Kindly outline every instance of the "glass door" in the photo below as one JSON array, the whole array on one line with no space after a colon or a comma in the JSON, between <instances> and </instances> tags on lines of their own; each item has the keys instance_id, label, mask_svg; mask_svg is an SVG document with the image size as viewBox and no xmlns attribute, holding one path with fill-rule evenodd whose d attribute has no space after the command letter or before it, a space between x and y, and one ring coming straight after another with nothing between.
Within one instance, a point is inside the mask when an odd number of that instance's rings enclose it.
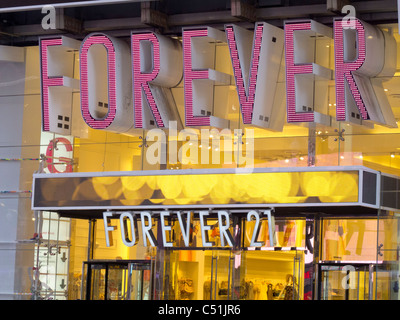
<instances>
[{"instance_id":1,"label":"glass door","mask_svg":"<svg viewBox=\"0 0 400 320\"><path fill-rule=\"evenodd\" d=\"M117 261L92 261L84 262L83 267L83 276L82 299L89 300L147 300L151 299L151 260L119 260Z\"/></svg>"},{"instance_id":2,"label":"glass door","mask_svg":"<svg viewBox=\"0 0 400 320\"><path fill-rule=\"evenodd\" d=\"M236 287L233 286L233 259L231 250L211 250L206 258L204 290L203 299L212 300L222 300L239 299L240 295Z\"/></svg>"},{"instance_id":3,"label":"glass door","mask_svg":"<svg viewBox=\"0 0 400 320\"><path fill-rule=\"evenodd\" d=\"M399 272L397 262L393 263L390 263L378 265L375 265L374 271L373 288L373 299L380 300L399 300Z\"/></svg>"},{"instance_id":4,"label":"glass door","mask_svg":"<svg viewBox=\"0 0 400 320\"><path fill-rule=\"evenodd\" d=\"M151 284L150 269L145 265L135 263L131 263L129 266L129 287L127 300L150 300L151 296L150 292Z\"/></svg>"},{"instance_id":5,"label":"glass door","mask_svg":"<svg viewBox=\"0 0 400 320\"><path fill-rule=\"evenodd\" d=\"M129 291L128 288L128 277L129 279L128 270L128 266L124 264L109 264L107 272L107 300L126 300Z\"/></svg>"},{"instance_id":6,"label":"glass door","mask_svg":"<svg viewBox=\"0 0 400 320\"><path fill-rule=\"evenodd\" d=\"M89 299L87 300L104 300L105 298L106 293L105 289L106 287L106 265L102 264L97 264L93 265L90 265L88 270L88 274L91 278L87 280L89 284L88 289L90 289L90 294L88 295Z\"/></svg>"},{"instance_id":7,"label":"glass door","mask_svg":"<svg viewBox=\"0 0 400 320\"><path fill-rule=\"evenodd\" d=\"M362 265L320 265L320 273L321 277L319 295L319 300L371 300L371 294L373 272L372 269L373 265L364 264Z\"/></svg>"}]
</instances>

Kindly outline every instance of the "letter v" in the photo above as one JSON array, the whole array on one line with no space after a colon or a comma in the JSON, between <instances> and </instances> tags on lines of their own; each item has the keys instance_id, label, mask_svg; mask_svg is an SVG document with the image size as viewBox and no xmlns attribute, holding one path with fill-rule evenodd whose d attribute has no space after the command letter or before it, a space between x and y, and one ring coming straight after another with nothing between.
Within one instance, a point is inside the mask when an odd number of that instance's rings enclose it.
<instances>
[{"instance_id":1,"label":"letter v","mask_svg":"<svg viewBox=\"0 0 400 320\"><path fill-rule=\"evenodd\" d=\"M283 56L284 34L283 30L263 22L261 23L256 23L254 34L250 31L235 25L226 25L225 30L232 63L233 70L243 121L243 123L276 130L281 130L284 122L285 113L274 106L279 73Z\"/></svg>"},{"instance_id":2,"label":"letter v","mask_svg":"<svg viewBox=\"0 0 400 320\"><path fill-rule=\"evenodd\" d=\"M182 237L184 241L185 246L187 247L189 246L190 236L190 228L191 220L190 222L191 212L189 211L188 210L187 215L185 220L181 215L181 212L177 212L178 220L179 220L180 228L182 233ZM186 227L184 225L186 220Z\"/></svg>"}]
</instances>

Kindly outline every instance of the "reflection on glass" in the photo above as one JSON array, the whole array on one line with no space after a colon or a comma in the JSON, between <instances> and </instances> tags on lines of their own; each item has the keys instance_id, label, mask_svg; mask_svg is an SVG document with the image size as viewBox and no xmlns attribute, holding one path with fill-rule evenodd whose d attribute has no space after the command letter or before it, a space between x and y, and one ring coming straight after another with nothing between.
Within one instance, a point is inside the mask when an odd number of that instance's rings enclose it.
<instances>
[{"instance_id":1,"label":"reflection on glass","mask_svg":"<svg viewBox=\"0 0 400 320\"><path fill-rule=\"evenodd\" d=\"M91 293L90 300L104 300L105 298L105 284L106 276L105 278L106 271L105 266L98 266L94 265L96 266L92 266L91 275Z\"/></svg>"},{"instance_id":2,"label":"reflection on glass","mask_svg":"<svg viewBox=\"0 0 400 320\"><path fill-rule=\"evenodd\" d=\"M322 253L322 260L329 261L374 261L378 258L379 261L385 261L396 260L396 251L397 245L395 240L397 237L397 219L381 219L378 226L378 219L324 219L322 225L323 229L322 240L323 238ZM382 246L379 254L377 256L377 247L378 227L379 229L379 242Z\"/></svg>"},{"instance_id":3,"label":"reflection on glass","mask_svg":"<svg viewBox=\"0 0 400 320\"><path fill-rule=\"evenodd\" d=\"M127 288L128 280L128 271L127 266L109 266L108 272L107 287L107 300L122 300L126 299Z\"/></svg>"},{"instance_id":4,"label":"reflection on glass","mask_svg":"<svg viewBox=\"0 0 400 320\"><path fill-rule=\"evenodd\" d=\"M306 240L305 236L306 228L305 230L306 223L306 219L297 219L295 220L285 219L283 220L276 220L274 229L274 246L279 247L293 247L304 248ZM261 225L259 234L257 240L259 242L263 242L265 247L270 247L270 241L269 228L267 219L263 219L265 220L261 220ZM246 221L245 236L244 247L249 247L251 242L251 238L253 234L255 226L255 221Z\"/></svg>"},{"instance_id":5,"label":"reflection on glass","mask_svg":"<svg viewBox=\"0 0 400 320\"><path fill-rule=\"evenodd\" d=\"M347 265L349 266L321 266L321 300L369 300L369 282L370 278L369 265L359 266Z\"/></svg>"}]
</instances>

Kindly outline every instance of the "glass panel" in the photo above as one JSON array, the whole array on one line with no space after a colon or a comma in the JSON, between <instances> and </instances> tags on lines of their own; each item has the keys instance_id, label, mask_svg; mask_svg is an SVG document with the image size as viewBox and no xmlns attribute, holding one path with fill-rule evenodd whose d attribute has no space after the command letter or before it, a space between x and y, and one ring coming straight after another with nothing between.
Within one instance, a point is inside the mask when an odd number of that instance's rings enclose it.
<instances>
[{"instance_id":1,"label":"glass panel","mask_svg":"<svg viewBox=\"0 0 400 320\"><path fill-rule=\"evenodd\" d=\"M258 250L256 251L248 251L243 254L242 272L244 273L243 285L245 289L244 300L292 300L303 299L304 292L303 288L304 278L304 254L296 251L268 251Z\"/></svg>"},{"instance_id":2,"label":"glass panel","mask_svg":"<svg viewBox=\"0 0 400 320\"><path fill-rule=\"evenodd\" d=\"M128 272L127 266L119 265L108 265L107 286L107 300L125 300L127 297Z\"/></svg>"},{"instance_id":3,"label":"glass panel","mask_svg":"<svg viewBox=\"0 0 400 320\"><path fill-rule=\"evenodd\" d=\"M37 265L36 274L40 276L36 293L38 298L43 299L50 299L65 300L67 297L68 273L69 251L70 219L66 219L60 218L57 214L45 211L35 215L35 219L37 230L36 237L38 241L35 252L35 260Z\"/></svg>"},{"instance_id":4,"label":"glass panel","mask_svg":"<svg viewBox=\"0 0 400 320\"><path fill-rule=\"evenodd\" d=\"M206 252L205 257L204 279L203 290L203 299L220 300L227 300L231 298L232 294L232 264L231 251L214 250Z\"/></svg>"},{"instance_id":5,"label":"glass panel","mask_svg":"<svg viewBox=\"0 0 400 320\"><path fill-rule=\"evenodd\" d=\"M131 287L130 298L132 300L143 300L145 292L144 291L143 270L132 270L131 268L131 278L130 283ZM144 300L148 300L148 292L146 292L146 299ZM147 288L145 289L148 289L148 285Z\"/></svg>"},{"instance_id":6,"label":"glass panel","mask_svg":"<svg viewBox=\"0 0 400 320\"><path fill-rule=\"evenodd\" d=\"M70 252L69 259L67 260L69 271L68 295L68 299L74 300L79 297L80 291L84 293L83 299L89 299L86 296L86 287L81 290L82 280L84 278L83 284L87 285L86 284L86 276L82 277L82 263L87 259L88 249L87 247L88 243L87 235L88 237L88 229L89 225L88 221L80 219L72 219L71 224L71 238L74 244L72 252Z\"/></svg>"},{"instance_id":7,"label":"glass panel","mask_svg":"<svg viewBox=\"0 0 400 320\"><path fill-rule=\"evenodd\" d=\"M374 279L375 283L374 288L374 299L379 300L399 300L399 276L398 263L392 263L387 265L376 265L376 273Z\"/></svg>"},{"instance_id":8,"label":"glass panel","mask_svg":"<svg viewBox=\"0 0 400 320\"><path fill-rule=\"evenodd\" d=\"M96 265L91 265L91 284L90 282L91 288L91 293L90 300L105 300L105 290L106 270L106 266Z\"/></svg>"},{"instance_id":9,"label":"glass panel","mask_svg":"<svg viewBox=\"0 0 400 320\"><path fill-rule=\"evenodd\" d=\"M398 254L399 222L397 217L387 216L382 216L382 214L379 218L378 225L379 227L377 239L378 253L378 260L381 261L391 262L398 261Z\"/></svg>"},{"instance_id":10,"label":"glass panel","mask_svg":"<svg viewBox=\"0 0 400 320\"><path fill-rule=\"evenodd\" d=\"M293 247L304 248L306 244L305 245L306 219L277 219L275 220L274 235L275 233L274 243L276 247ZM268 222L266 218L260 221L261 226L258 238L255 240L259 242L264 242L264 247L270 247L269 230ZM251 240L256 222L254 221L246 221L245 223L246 229L244 243L244 247L250 247Z\"/></svg>"},{"instance_id":11,"label":"glass panel","mask_svg":"<svg viewBox=\"0 0 400 320\"><path fill-rule=\"evenodd\" d=\"M170 258L165 259L164 270L170 274L165 275L164 288L164 299L181 300L228 300L232 295L232 272L233 261L230 255L230 250L209 250L205 251L195 250L174 250L167 253Z\"/></svg>"},{"instance_id":12,"label":"glass panel","mask_svg":"<svg viewBox=\"0 0 400 320\"><path fill-rule=\"evenodd\" d=\"M305 274L304 270L305 270L304 266L305 256L304 252L296 251L296 255L294 258L293 276L292 280L293 292L293 300L300 300L304 299L304 274Z\"/></svg>"},{"instance_id":13,"label":"glass panel","mask_svg":"<svg viewBox=\"0 0 400 320\"><path fill-rule=\"evenodd\" d=\"M87 281L88 277L89 267L87 264L83 263L82 269L82 273L81 282L75 284L74 288L73 290L69 289L69 297L68 295L69 300L80 300L78 299L84 300L88 300L87 292L87 288L88 284Z\"/></svg>"},{"instance_id":14,"label":"glass panel","mask_svg":"<svg viewBox=\"0 0 400 320\"><path fill-rule=\"evenodd\" d=\"M376 255L377 219L324 219L323 224L322 237L323 241L322 248L322 260L327 261L368 261L372 262L376 260Z\"/></svg>"},{"instance_id":15,"label":"glass panel","mask_svg":"<svg viewBox=\"0 0 400 320\"><path fill-rule=\"evenodd\" d=\"M177 300L195 300L202 299L202 285L204 281L204 275L203 271L205 266L205 252L194 251L190 250L181 250L176 252L175 256L176 260L175 272L175 296Z\"/></svg>"},{"instance_id":16,"label":"glass panel","mask_svg":"<svg viewBox=\"0 0 400 320\"><path fill-rule=\"evenodd\" d=\"M369 298L370 274L368 265L360 266L347 265L345 266L321 266L321 300L368 300Z\"/></svg>"}]
</instances>

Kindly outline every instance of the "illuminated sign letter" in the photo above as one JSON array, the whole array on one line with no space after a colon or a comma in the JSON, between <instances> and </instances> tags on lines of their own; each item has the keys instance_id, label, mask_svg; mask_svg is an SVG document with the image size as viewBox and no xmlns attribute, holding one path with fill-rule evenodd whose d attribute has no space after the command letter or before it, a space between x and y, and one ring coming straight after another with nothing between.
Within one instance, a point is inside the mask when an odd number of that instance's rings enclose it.
<instances>
[{"instance_id":1,"label":"illuminated sign letter","mask_svg":"<svg viewBox=\"0 0 400 320\"><path fill-rule=\"evenodd\" d=\"M353 28L348 28L344 22L340 19L334 19L335 72L336 92L336 117L338 121L347 121L359 124L363 124L363 120L367 120L391 127L397 127L395 119L383 87L383 81L387 81L394 75L396 68L396 42L393 36L382 30L367 24L355 18L353 22Z\"/></svg>"},{"instance_id":2,"label":"illuminated sign letter","mask_svg":"<svg viewBox=\"0 0 400 320\"><path fill-rule=\"evenodd\" d=\"M111 212L103 212L103 218L105 233L106 242L106 246L108 247L113 245L113 242L112 233L110 233L110 231L114 231L116 228L115 226L111 226L110 219L113 215L113 213Z\"/></svg>"},{"instance_id":3,"label":"illuminated sign letter","mask_svg":"<svg viewBox=\"0 0 400 320\"><path fill-rule=\"evenodd\" d=\"M287 119L288 123L299 122L318 122L326 125L330 125L330 117L317 111L320 107L315 102L315 84L317 80L325 80L327 86L333 71L315 63L316 37L321 35L332 39L332 29L316 22L311 19L306 21L285 21L285 51L286 73Z\"/></svg>"},{"instance_id":4,"label":"illuminated sign letter","mask_svg":"<svg viewBox=\"0 0 400 320\"><path fill-rule=\"evenodd\" d=\"M186 220L183 216L182 218L181 212L177 212L177 214L181 231L183 240L186 247L190 246L189 245L190 239L190 231L191 217L191 213L192 212L188 211L186 216ZM185 224L185 219L186 221L186 227Z\"/></svg>"},{"instance_id":5,"label":"illuminated sign letter","mask_svg":"<svg viewBox=\"0 0 400 320\"><path fill-rule=\"evenodd\" d=\"M171 233L171 226L165 224L165 219L170 217L170 213L167 211L165 212L161 212L160 215L160 220L162 232L163 246L166 247L172 247L173 245L173 243L167 241L166 231L170 231Z\"/></svg>"},{"instance_id":6,"label":"illuminated sign letter","mask_svg":"<svg viewBox=\"0 0 400 320\"><path fill-rule=\"evenodd\" d=\"M39 41L40 45L41 77L42 116L42 129L45 131L67 135L71 134L72 112L72 94L73 90L79 90L79 81L73 78L74 55L73 50L78 50L81 42L79 41L62 36L47 38L41 38Z\"/></svg>"},{"instance_id":7,"label":"illuminated sign letter","mask_svg":"<svg viewBox=\"0 0 400 320\"><path fill-rule=\"evenodd\" d=\"M138 229L137 220L135 216L134 216L129 212L123 212L120 216L120 223L122 240L125 245L129 247L135 246L137 244L139 240ZM132 235L132 240L129 239L127 221L128 219L130 222L131 233Z\"/></svg>"},{"instance_id":8,"label":"illuminated sign letter","mask_svg":"<svg viewBox=\"0 0 400 320\"><path fill-rule=\"evenodd\" d=\"M142 212L140 213L141 217L142 233L143 241L143 245L147 247L147 238L149 241L151 246L155 246L159 245L153 233L152 228L152 223L151 214L148 212ZM146 223L146 219L147 221L147 226Z\"/></svg>"},{"instance_id":9,"label":"illuminated sign letter","mask_svg":"<svg viewBox=\"0 0 400 320\"><path fill-rule=\"evenodd\" d=\"M151 128L155 127L164 128L168 128L168 122L179 118L177 110L170 88L175 86L181 81L183 65L181 44L179 42L164 36L156 34L152 32L147 33L131 34L133 84L134 110L134 118L135 128Z\"/></svg>"},{"instance_id":10,"label":"illuminated sign letter","mask_svg":"<svg viewBox=\"0 0 400 320\"><path fill-rule=\"evenodd\" d=\"M235 81L244 124L256 125L260 127L268 128L279 131L283 128L285 113L283 108L275 104L284 102L281 97L284 93L284 85L278 85L278 78L284 50L284 31L277 27L264 23L256 23L254 33L246 29L233 25L226 25L225 30L230 53Z\"/></svg>"},{"instance_id":11,"label":"illuminated sign letter","mask_svg":"<svg viewBox=\"0 0 400 320\"><path fill-rule=\"evenodd\" d=\"M253 210L247 213L247 221L252 221L252 217L256 218L255 219L255 224L251 240L250 245L250 247L260 247L264 245L264 242L262 241L257 241L258 238L260 233L261 225L261 214Z\"/></svg>"},{"instance_id":12,"label":"illuminated sign letter","mask_svg":"<svg viewBox=\"0 0 400 320\"><path fill-rule=\"evenodd\" d=\"M83 40L80 53L81 108L82 115L85 122L91 127L95 129L103 129L122 133L128 131L132 126L133 111L132 104L132 79L130 73L130 56L129 47L126 43L119 39L112 38L104 34L96 34L89 35Z\"/></svg>"},{"instance_id":13,"label":"illuminated sign letter","mask_svg":"<svg viewBox=\"0 0 400 320\"><path fill-rule=\"evenodd\" d=\"M211 126L219 128L225 128L229 127L229 121L224 119L218 118L213 115L213 105L214 97L213 90L214 84L221 84L230 85L231 76L213 69L215 64L215 45L217 41L226 42L225 33L216 29L208 27L201 27L193 29L183 28L183 45L184 73L184 93L185 115L185 126L191 127L202 126Z\"/></svg>"},{"instance_id":14,"label":"illuminated sign letter","mask_svg":"<svg viewBox=\"0 0 400 320\"><path fill-rule=\"evenodd\" d=\"M230 224L229 214L225 211L218 211L218 218L220 234L221 246L224 247L225 245L225 239L228 245L228 246L233 247L234 241L232 236L229 230ZM225 219L225 224L224 222Z\"/></svg>"},{"instance_id":15,"label":"illuminated sign letter","mask_svg":"<svg viewBox=\"0 0 400 320\"><path fill-rule=\"evenodd\" d=\"M70 141L67 138L63 137L58 137L52 140L51 140L46 150L46 157L47 167L50 173L71 172L73 172L73 163L72 165L73 160L72 158L60 157L59 156L58 161L55 161L55 156L54 151L59 149L58 148L59 143L62 143L64 145L67 152L72 152L73 148ZM64 171L59 171L56 167L54 163L55 162L65 163L66 166Z\"/></svg>"},{"instance_id":16,"label":"illuminated sign letter","mask_svg":"<svg viewBox=\"0 0 400 320\"><path fill-rule=\"evenodd\" d=\"M199 213L200 223L202 238L202 243L204 247L211 247L216 243L214 242L210 242L209 239L209 233L207 233L211 230L211 226L209 225L207 225L207 220L206 216L210 215L208 211L200 211Z\"/></svg>"}]
</instances>

